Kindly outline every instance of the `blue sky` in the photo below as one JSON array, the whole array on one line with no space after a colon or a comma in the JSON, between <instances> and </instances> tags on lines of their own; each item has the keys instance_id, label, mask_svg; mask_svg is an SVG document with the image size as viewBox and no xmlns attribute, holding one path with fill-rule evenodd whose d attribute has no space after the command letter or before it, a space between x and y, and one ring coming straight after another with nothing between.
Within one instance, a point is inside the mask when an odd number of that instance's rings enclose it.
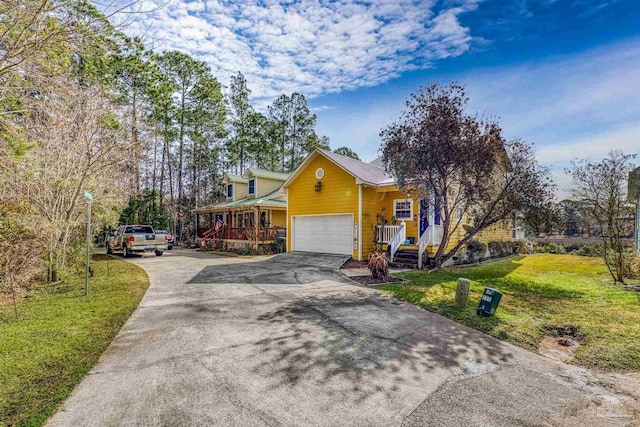
<instances>
[{"instance_id":1,"label":"blue sky","mask_svg":"<svg viewBox=\"0 0 640 427\"><path fill-rule=\"evenodd\" d=\"M508 138L522 138L537 145L540 160L552 168L561 190L568 184L563 171L573 157L597 157L616 147L632 153L640 153L640 1L626 0L483 0L381 0L365 1L343 0L262 0L255 2L240 0L180 1L155 0L138 3L133 7L151 11L156 4L164 7L138 16L127 31L144 35L147 43L156 50L179 49L208 62L224 84L238 70L246 75L256 107L263 109L281 93L303 92L318 116L317 131L330 137L332 149L343 145L352 148L365 160L373 160L379 151L379 129L399 116L405 99L420 86L435 80L445 83L454 80L467 86L471 111L498 117Z\"/></svg>"}]
</instances>

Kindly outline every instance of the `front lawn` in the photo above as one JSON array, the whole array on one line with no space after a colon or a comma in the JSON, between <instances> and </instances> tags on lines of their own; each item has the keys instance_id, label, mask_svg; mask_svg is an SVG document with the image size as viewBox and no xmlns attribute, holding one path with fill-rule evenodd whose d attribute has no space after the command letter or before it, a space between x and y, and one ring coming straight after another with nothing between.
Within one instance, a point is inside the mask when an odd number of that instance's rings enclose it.
<instances>
[{"instance_id":1,"label":"front lawn","mask_svg":"<svg viewBox=\"0 0 640 427\"><path fill-rule=\"evenodd\" d=\"M95 274L90 280L90 297L83 297L83 276L43 289L33 297L18 303L18 319L14 318L13 305L0 307L0 425L41 425L55 410L96 362L136 307L150 284L146 273L135 265L102 255L95 255L92 264Z\"/></svg>"},{"instance_id":2,"label":"front lawn","mask_svg":"<svg viewBox=\"0 0 640 427\"><path fill-rule=\"evenodd\" d=\"M535 352L544 336L567 330L574 331L580 344L571 363L584 366L623 371L640 369L640 293L623 291L619 285L615 285L601 259L569 255L535 254L508 259L464 269L447 269L431 272L412 271L404 274L409 284L382 285L379 289L463 324ZM485 286L493 287L504 293L495 317L489 318L478 317L475 311ZM465 309L455 309L452 303L456 287L456 281L460 276L472 280L469 306Z\"/></svg>"}]
</instances>

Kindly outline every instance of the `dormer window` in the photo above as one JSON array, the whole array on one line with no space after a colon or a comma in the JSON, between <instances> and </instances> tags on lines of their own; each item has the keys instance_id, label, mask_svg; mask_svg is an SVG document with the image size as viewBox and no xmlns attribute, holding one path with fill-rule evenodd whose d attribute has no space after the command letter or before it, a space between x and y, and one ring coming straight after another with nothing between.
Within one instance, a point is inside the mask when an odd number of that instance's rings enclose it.
<instances>
[{"instance_id":1,"label":"dormer window","mask_svg":"<svg viewBox=\"0 0 640 427\"><path fill-rule=\"evenodd\" d=\"M227 198L229 199L233 198L233 185L234 184L231 183L227 184L226 191Z\"/></svg>"},{"instance_id":2,"label":"dormer window","mask_svg":"<svg viewBox=\"0 0 640 427\"><path fill-rule=\"evenodd\" d=\"M256 180L257 179L253 178L248 181L248 194L251 195L255 196L256 194Z\"/></svg>"}]
</instances>

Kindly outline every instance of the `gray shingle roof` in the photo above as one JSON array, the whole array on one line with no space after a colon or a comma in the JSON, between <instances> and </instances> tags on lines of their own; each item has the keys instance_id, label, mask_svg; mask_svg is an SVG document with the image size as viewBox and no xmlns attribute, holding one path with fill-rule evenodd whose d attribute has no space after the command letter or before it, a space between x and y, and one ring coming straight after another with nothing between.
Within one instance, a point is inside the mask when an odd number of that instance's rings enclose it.
<instances>
[{"instance_id":1,"label":"gray shingle roof","mask_svg":"<svg viewBox=\"0 0 640 427\"><path fill-rule=\"evenodd\" d=\"M353 159L349 157L340 155L327 150L318 149L318 151L363 181L371 184L380 185L391 185L395 183L395 179L387 172L383 168L370 163L366 163Z\"/></svg>"}]
</instances>

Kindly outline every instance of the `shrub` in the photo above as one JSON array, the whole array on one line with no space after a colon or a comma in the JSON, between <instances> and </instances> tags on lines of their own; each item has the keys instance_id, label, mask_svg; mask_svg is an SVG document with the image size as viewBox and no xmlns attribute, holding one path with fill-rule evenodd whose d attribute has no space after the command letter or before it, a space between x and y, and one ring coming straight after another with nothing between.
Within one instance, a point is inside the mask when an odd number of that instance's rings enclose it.
<instances>
[{"instance_id":1,"label":"shrub","mask_svg":"<svg viewBox=\"0 0 640 427\"><path fill-rule=\"evenodd\" d=\"M475 240L471 240L466 246L466 250L467 258L472 262L476 262L482 259L485 255L487 249L487 245L479 241Z\"/></svg>"},{"instance_id":2,"label":"shrub","mask_svg":"<svg viewBox=\"0 0 640 427\"><path fill-rule=\"evenodd\" d=\"M564 254L566 253L566 249L562 246L554 243L549 243L544 246L544 251L545 253L556 254Z\"/></svg>"},{"instance_id":3,"label":"shrub","mask_svg":"<svg viewBox=\"0 0 640 427\"><path fill-rule=\"evenodd\" d=\"M378 252L371 252L368 257L368 267L372 274L375 279L387 279L389 272L389 267L387 258L385 253Z\"/></svg>"},{"instance_id":4,"label":"shrub","mask_svg":"<svg viewBox=\"0 0 640 427\"><path fill-rule=\"evenodd\" d=\"M247 246L246 246L241 249L240 248L239 254L245 256L249 255L253 255L254 253L253 249Z\"/></svg>"},{"instance_id":5,"label":"shrub","mask_svg":"<svg viewBox=\"0 0 640 427\"><path fill-rule=\"evenodd\" d=\"M583 245L576 251L577 255L583 256L594 257L602 257L604 254L604 249L603 245L595 244L597 245Z\"/></svg>"},{"instance_id":6,"label":"shrub","mask_svg":"<svg viewBox=\"0 0 640 427\"><path fill-rule=\"evenodd\" d=\"M516 249L518 254L525 254L532 253L533 251L533 244L529 241L519 240L515 243L517 244L517 248Z\"/></svg>"},{"instance_id":7,"label":"shrub","mask_svg":"<svg viewBox=\"0 0 640 427\"><path fill-rule=\"evenodd\" d=\"M635 256L631 265L631 271L633 276L637 278L640 278L640 254L635 255Z\"/></svg>"},{"instance_id":8,"label":"shrub","mask_svg":"<svg viewBox=\"0 0 640 427\"><path fill-rule=\"evenodd\" d=\"M522 249L526 254L526 245L524 242L514 241L504 241L500 240L498 241L490 241L488 245L490 256L494 258L509 256L515 254L519 252L522 244Z\"/></svg>"}]
</instances>

